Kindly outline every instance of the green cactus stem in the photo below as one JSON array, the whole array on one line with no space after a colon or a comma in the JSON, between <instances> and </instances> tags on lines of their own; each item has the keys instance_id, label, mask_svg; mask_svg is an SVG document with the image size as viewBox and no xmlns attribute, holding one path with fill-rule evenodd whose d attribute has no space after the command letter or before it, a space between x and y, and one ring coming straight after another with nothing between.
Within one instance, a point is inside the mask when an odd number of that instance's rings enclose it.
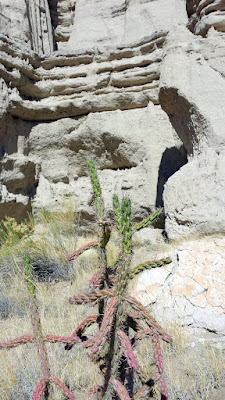
<instances>
[{"instance_id":1,"label":"green cactus stem","mask_svg":"<svg viewBox=\"0 0 225 400\"><path fill-rule=\"evenodd\" d=\"M132 270L129 273L129 279L133 279L136 275L144 271L149 269L161 267L168 264L172 261L170 257L168 257L158 260L148 261L137 266Z\"/></svg>"},{"instance_id":2,"label":"green cactus stem","mask_svg":"<svg viewBox=\"0 0 225 400\"><path fill-rule=\"evenodd\" d=\"M150 225L160 216L161 212L161 210L157 210L157 211L150 215L145 219L139 223L135 224L133 228L133 232L139 231L139 230L144 228Z\"/></svg>"},{"instance_id":3,"label":"green cactus stem","mask_svg":"<svg viewBox=\"0 0 225 400\"><path fill-rule=\"evenodd\" d=\"M119 201L118 196L114 195L113 198L113 202L114 216L116 223L118 231L121 231L121 210L119 206Z\"/></svg>"}]
</instances>

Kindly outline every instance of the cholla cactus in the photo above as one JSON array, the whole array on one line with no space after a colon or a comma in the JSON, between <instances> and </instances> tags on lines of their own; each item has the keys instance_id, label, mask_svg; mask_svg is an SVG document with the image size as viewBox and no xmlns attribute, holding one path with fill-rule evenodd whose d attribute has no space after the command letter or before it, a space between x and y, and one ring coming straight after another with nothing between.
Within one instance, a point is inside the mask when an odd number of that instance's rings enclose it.
<instances>
[{"instance_id":1,"label":"cholla cactus","mask_svg":"<svg viewBox=\"0 0 225 400\"><path fill-rule=\"evenodd\" d=\"M45 342L58 343L66 343L65 349L70 350L76 343L80 343L90 351L91 361L98 363L104 377L104 382L102 386L96 385L88 392L88 400L96 395L103 400L142 400L150 396L154 385L159 384L162 400L168 400L168 395L165 380L163 376L163 362L160 345L160 339L171 343L171 338L148 312L140 302L127 294L127 286L129 281L142 271L150 268L161 267L170 262L169 258L150 261L130 269L132 254L132 234L136 231L151 224L159 215L160 211L155 212L143 221L131 227L131 200L124 198L120 207L118 196L113 196L114 216L114 221L108 220L105 215L102 193L97 173L93 162L89 161L87 165L93 187L98 227L98 241L94 241L78 249L68 256L68 260L73 260L90 248L96 247L99 255L99 267L90 281L88 292L77 296L70 297L69 304L98 304L98 314L86 318L75 330L71 336L43 335L36 295L36 289L29 258L26 254L24 260L25 277L27 285L30 302L31 319L33 330L32 336L28 334L0 344L0 349L5 350L30 342L35 344L38 350L42 374L41 378L33 394L33 400L47 400L49 396L50 384L54 383L67 399L75 399L73 394L56 376L51 376L49 362ZM146 376L136 361L135 350L136 343L146 337L151 337L156 370L152 376ZM111 229L114 224L121 238L121 248L120 255L112 267L107 265L106 247L111 235ZM85 334L85 330L94 323L99 324L99 331L94 337L88 338ZM132 379L135 372L141 388L134 393ZM135 335L131 335L131 330L135 331Z\"/></svg>"},{"instance_id":2,"label":"cholla cactus","mask_svg":"<svg viewBox=\"0 0 225 400\"><path fill-rule=\"evenodd\" d=\"M70 261L92 247L97 246L100 262L100 267L95 273L89 284L89 293L74 296L69 299L70 304L89 304L97 303L99 307L99 315L87 317L74 332L70 337L79 337L85 348L89 349L92 362L97 362L104 376L104 384L90 389L88 396L91 400L96 393L99 398L106 400L118 399L125 400L138 400L145 399L150 395L154 385L158 384L161 391L161 399L167 400L168 396L165 381L163 375L163 363L160 345L160 339L171 343L171 338L148 312L140 302L127 294L127 288L128 282L141 272L147 269L163 266L171 262L170 258L150 261L139 265L132 269L130 268L132 253L132 233L151 224L160 214L159 210L140 223L131 227L131 200L125 198L122 202L121 207L117 196L113 196L114 221L109 221L105 215L102 193L97 173L93 162L89 161L87 165L93 187L98 227L98 242L91 242L76 251L69 257ZM146 337L151 337L156 370L152 376L147 377L138 365L135 354L136 342ZM121 249L120 256L112 267L107 266L106 247L111 235L111 229L113 225L117 227L121 240ZM89 340L84 333L87 327L95 323L99 323L99 332ZM134 393L130 380L132 370L137 373L137 377L142 384L140 389ZM69 351L74 344L68 342L65 348ZM135 331L135 335L131 339L130 334L131 329Z\"/></svg>"},{"instance_id":3,"label":"cholla cactus","mask_svg":"<svg viewBox=\"0 0 225 400\"><path fill-rule=\"evenodd\" d=\"M0 350L9 349L25 343L31 342L35 344L38 351L42 374L42 377L37 385L32 397L33 400L45 400L49 399L50 387L51 382L55 383L59 390L70 400L74 400L75 398L72 392L58 378L51 376L50 371L49 361L45 344L45 342L57 343L55 342L65 343L72 346L72 345L81 341L80 337L75 335L67 337L52 335L43 335L36 294L36 289L30 261L28 255L24 255L24 260L25 280L26 280L30 304L30 314L33 331L33 335L24 335L18 338L0 344Z\"/></svg>"}]
</instances>

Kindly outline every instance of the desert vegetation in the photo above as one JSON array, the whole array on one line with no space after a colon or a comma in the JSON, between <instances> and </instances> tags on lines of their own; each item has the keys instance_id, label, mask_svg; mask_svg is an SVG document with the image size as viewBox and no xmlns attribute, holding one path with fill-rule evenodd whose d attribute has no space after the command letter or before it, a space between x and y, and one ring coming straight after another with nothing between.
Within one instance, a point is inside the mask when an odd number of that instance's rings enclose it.
<instances>
[{"instance_id":1,"label":"desert vegetation","mask_svg":"<svg viewBox=\"0 0 225 400\"><path fill-rule=\"evenodd\" d=\"M114 221L109 221L105 216L101 190L93 163L89 162L88 167L94 190L98 231L96 237L80 238L78 230L79 221L71 203L66 204L64 213L52 214L44 210L40 216L43 231L33 234L34 226L32 219L19 226L12 220L7 219L2 225L0 257L1 263L1 301L0 305L1 319L0 386L2 400L15 399L44 399L58 400L66 398L85 399L158 399L174 399L204 400L211 399L212 391L224 381L224 360L222 351L210 346L191 351L191 338L184 328L167 323L167 329L163 330L146 308L128 294L127 287L140 272L147 268L162 267L171 260L165 259L152 260L136 267L130 267L133 247L132 240L132 233L151 223L158 216L159 211L137 225L132 225L130 199L123 199L121 205L114 195ZM160 339L164 342L161 350Z\"/></svg>"}]
</instances>

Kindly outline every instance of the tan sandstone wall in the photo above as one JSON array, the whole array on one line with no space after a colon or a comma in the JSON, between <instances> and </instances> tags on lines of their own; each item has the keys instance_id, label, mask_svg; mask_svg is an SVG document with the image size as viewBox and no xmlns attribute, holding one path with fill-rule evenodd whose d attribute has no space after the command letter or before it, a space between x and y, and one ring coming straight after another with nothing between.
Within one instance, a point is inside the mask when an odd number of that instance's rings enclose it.
<instances>
[{"instance_id":1,"label":"tan sandstone wall","mask_svg":"<svg viewBox=\"0 0 225 400\"><path fill-rule=\"evenodd\" d=\"M29 209L36 213L42 207L53 209L60 207L66 197L73 195L86 225L93 219L93 209L89 206L90 194L85 165L89 156L94 159L99 170L109 214L111 207L111 193L116 191L121 198L125 194L132 198L134 217L139 219L164 204L166 219L165 229L169 238L176 238L192 234L224 231L224 196L225 188L223 168L224 158L224 84L225 47L223 23L224 7L222 1L174 0L159 0L64 0L59 2L55 0L16 1L12 3L0 0L1 35L0 40L0 109L1 165L0 180L1 184L0 217L10 214L21 220Z\"/></svg>"}]
</instances>

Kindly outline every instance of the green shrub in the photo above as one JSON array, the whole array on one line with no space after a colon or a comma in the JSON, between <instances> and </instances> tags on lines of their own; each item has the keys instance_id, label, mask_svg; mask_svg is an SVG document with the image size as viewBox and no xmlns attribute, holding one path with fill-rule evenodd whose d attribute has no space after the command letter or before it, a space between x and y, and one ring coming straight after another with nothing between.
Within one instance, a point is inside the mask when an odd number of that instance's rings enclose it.
<instances>
[{"instance_id":1,"label":"green shrub","mask_svg":"<svg viewBox=\"0 0 225 400\"><path fill-rule=\"evenodd\" d=\"M4 220L1 221L0 226L0 244L3 245L12 245L16 243L21 239L25 239L30 236L33 230L33 226L32 217L29 216L29 220L28 221L26 220L18 224L14 218L7 216L6 216Z\"/></svg>"}]
</instances>

